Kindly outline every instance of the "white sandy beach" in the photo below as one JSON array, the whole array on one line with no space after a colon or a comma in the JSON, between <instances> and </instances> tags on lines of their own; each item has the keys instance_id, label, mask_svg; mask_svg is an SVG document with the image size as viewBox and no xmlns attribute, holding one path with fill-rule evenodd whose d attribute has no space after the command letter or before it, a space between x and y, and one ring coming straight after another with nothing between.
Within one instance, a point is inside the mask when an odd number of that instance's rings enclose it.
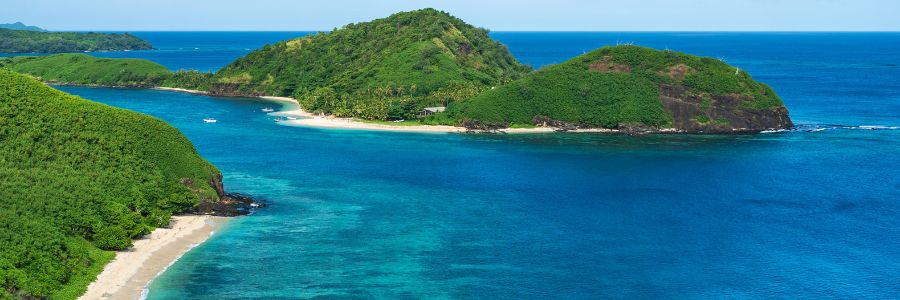
<instances>
[{"instance_id":1,"label":"white sandy beach","mask_svg":"<svg viewBox=\"0 0 900 300\"><path fill-rule=\"evenodd\" d=\"M275 116L293 117L298 119L281 121L280 124L291 126L337 129L360 130L433 133L463 133L469 131L463 127L436 125L391 125L362 122L348 118L338 118L330 116L319 116L303 110L297 100L289 97L265 96L257 97L258 98L278 103L283 105L282 110L269 114ZM507 128L498 131L504 133L518 134L539 133L548 133L555 132L559 128L549 127L539 127L535 128ZM209 93L202 91L178 88L158 87L153 89L206 95ZM612 129L595 128L597 129L582 129L567 131L582 133L614 133L620 131Z\"/></svg>"},{"instance_id":2,"label":"white sandy beach","mask_svg":"<svg viewBox=\"0 0 900 300\"><path fill-rule=\"evenodd\" d=\"M311 114L304 112L306 117L293 120L282 121L281 124L292 126L356 130L391 131L402 132L437 133L464 133L469 131L466 128L462 127L439 125L392 125L361 122L347 118L341 118L314 116L310 116ZM509 128L498 130L498 132L513 134L546 133L556 132L559 128L549 127L537 127L535 128ZM582 129L567 131L583 133L587 132L602 133L614 133L619 131L612 129Z\"/></svg>"},{"instance_id":3,"label":"white sandy beach","mask_svg":"<svg viewBox=\"0 0 900 300\"><path fill-rule=\"evenodd\" d=\"M155 230L150 234L142 239L134 241L133 247L128 250L117 252L115 259L106 266L103 271L89 287L86 293L78 299L83 300L108 299L140 299L144 290L153 279L190 249L208 239L212 233L226 222L229 218L201 215L173 216L170 228L160 228Z\"/></svg>"}]
</instances>

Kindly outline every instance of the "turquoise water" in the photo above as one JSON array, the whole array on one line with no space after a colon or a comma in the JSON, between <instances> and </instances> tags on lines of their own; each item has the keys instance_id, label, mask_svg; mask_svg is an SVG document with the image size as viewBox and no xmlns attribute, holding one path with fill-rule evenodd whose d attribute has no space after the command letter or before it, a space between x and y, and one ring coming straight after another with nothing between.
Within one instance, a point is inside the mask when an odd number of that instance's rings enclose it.
<instances>
[{"instance_id":1,"label":"turquoise water","mask_svg":"<svg viewBox=\"0 0 900 300\"><path fill-rule=\"evenodd\" d=\"M158 116L181 129L195 144L199 152L223 171L227 189L266 198L272 206L250 217L238 218L183 258L151 284L148 299L423 298L585 299L590 298L891 298L900 293L900 201L900 130L886 129L900 124L900 73L899 34L746 34L614 33L608 39L635 38L639 44L685 49L738 62L758 78L775 86L803 130L774 134L722 136L660 135L632 137L589 134L492 135L424 134L329 130L281 126L259 110L272 104L253 99L219 98L151 90L60 87L85 98ZM538 66L574 56L590 45L607 42L595 33L494 33L522 60ZM217 117L220 123L204 124L204 117ZM875 124L882 130L864 129Z\"/></svg>"}]
</instances>

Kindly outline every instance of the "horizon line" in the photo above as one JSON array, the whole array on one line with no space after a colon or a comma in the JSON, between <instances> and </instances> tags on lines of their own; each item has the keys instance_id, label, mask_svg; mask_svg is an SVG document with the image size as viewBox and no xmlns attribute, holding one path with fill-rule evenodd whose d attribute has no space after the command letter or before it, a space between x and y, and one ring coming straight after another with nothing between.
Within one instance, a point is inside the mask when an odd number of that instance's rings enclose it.
<instances>
[{"instance_id":1,"label":"horizon line","mask_svg":"<svg viewBox=\"0 0 900 300\"><path fill-rule=\"evenodd\" d=\"M489 32L508 33L900 33L900 30L492 30L488 29ZM135 30L115 30L105 29L103 30L47 30L47 32L120 32L124 33L129 32L228 32L269 32L273 33L280 32L330 32L333 30L313 30L309 29L303 30L153 30L149 29Z\"/></svg>"}]
</instances>

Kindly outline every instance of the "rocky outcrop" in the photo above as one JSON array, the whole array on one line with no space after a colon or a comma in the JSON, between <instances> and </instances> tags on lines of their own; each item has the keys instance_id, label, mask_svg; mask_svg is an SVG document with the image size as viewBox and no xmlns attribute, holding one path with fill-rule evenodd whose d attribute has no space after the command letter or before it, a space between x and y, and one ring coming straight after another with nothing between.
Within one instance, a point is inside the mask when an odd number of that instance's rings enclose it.
<instances>
[{"instance_id":1,"label":"rocky outcrop","mask_svg":"<svg viewBox=\"0 0 900 300\"><path fill-rule=\"evenodd\" d=\"M688 89L680 85L660 85L660 99L665 109L672 116L672 127L681 132L708 133L725 133L756 132L772 129L788 129L794 127L786 108L782 107L763 109L754 109L743 104L751 100L750 96L737 94L721 95L695 94L688 92Z\"/></svg>"},{"instance_id":2,"label":"rocky outcrop","mask_svg":"<svg viewBox=\"0 0 900 300\"><path fill-rule=\"evenodd\" d=\"M247 195L235 193L226 193L225 191L221 173L216 173L208 184L215 190L217 194L215 198L203 198L198 205L189 211L190 213L220 216L237 216L250 214L257 209L266 207L266 203ZM192 190L197 190L192 179L188 178L181 178L180 183Z\"/></svg>"},{"instance_id":3,"label":"rocky outcrop","mask_svg":"<svg viewBox=\"0 0 900 300\"><path fill-rule=\"evenodd\" d=\"M194 213L221 216L226 216L230 217L234 216L247 215L252 213L256 210L267 206L264 202L243 194L232 193L230 194L226 194L216 201L203 201L195 209Z\"/></svg>"}]
</instances>

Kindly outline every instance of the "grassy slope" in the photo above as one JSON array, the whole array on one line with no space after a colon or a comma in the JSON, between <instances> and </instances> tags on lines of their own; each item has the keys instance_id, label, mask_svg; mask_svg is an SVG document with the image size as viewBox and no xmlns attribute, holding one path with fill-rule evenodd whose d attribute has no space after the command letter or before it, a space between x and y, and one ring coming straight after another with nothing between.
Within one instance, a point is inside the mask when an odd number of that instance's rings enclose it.
<instances>
[{"instance_id":1,"label":"grassy slope","mask_svg":"<svg viewBox=\"0 0 900 300\"><path fill-rule=\"evenodd\" d=\"M30 57L16 57L4 59L0 59L0 66L21 73L29 74L46 81L77 84L115 85L117 86L142 85L149 82L156 82L169 75L168 69L157 63L142 59L119 59L99 58L84 54L55 54L57 55Z\"/></svg>"},{"instance_id":2,"label":"grassy slope","mask_svg":"<svg viewBox=\"0 0 900 300\"><path fill-rule=\"evenodd\" d=\"M528 67L519 64L509 53L505 46L491 39L485 30L473 27L448 14L431 9L394 14L390 17L369 22L348 25L334 31L268 45L241 58L219 71L214 78L220 86L232 88L234 93L295 96L302 101L311 97L317 89L334 90L336 101L343 99L350 102L365 102L358 99L372 99L376 102L386 102L407 96L418 106L435 105L454 97L447 90L459 90L451 85L473 86L479 90L504 83L520 77L529 71ZM342 108L354 112L369 103L326 104L309 101L305 107L330 113ZM437 93L446 97L426 97ZM394 89L390 94L383 89Z\"/></svg>"},{"instance_id":3,"label":"grassy slope","mask_svg":"<svg viewBox=\"0 0 900 300\"><path fill-rule=\"evenodd\" d=\"M89 33L67 32L45 32L21 30L0 29L0 52L9 53L49 53L95 51L147 50L152 49L152 45L146 41L129 34Z\"/></svg>"},{"instance_id":4,"label":"grassy slope","mask_svg":"<svg viewBox=\"0 0 900 300\"><path fill-rule=\"evenodd\" d=\"M172 213L183 211L197 204L201 199L214 200L217 196L215 190L207 184L219 173L215 168L198 155L191 144L178 130L155 118L89 101L60 92L25 76L0 69L0 200L0 278L0 295L23 297L30 296L72 299L81 294L112 255L105 251L130 247L131 239L149 232L156 227L165 225ZM179 182L187 177L194 182L189 187Z\"/></svg>"},{"instance_id":5,"label":"grassy slope","mask_svg":"<svg viewBox=\"0 0 900 300\"><path fill-rule=\"evenodd\" d=\"M782 102L769 86L754 81L746 72L735 73L736 69L716 59L705 58L669 51L661 51L635 46L618 46L601 48L558 65L548 67L513 83L484 93L470 100L459 102L451 110L460 119L473 119L489 124L531 124L535 116L545 116L553 119L591 127L615 128L620 124L640 124L656 127L667 127L671 125L671 118L660 101L659 85L683 85L691 93L708 96L734 94L751 96L752 100L741 105L748 109L766 109L783 106ZM670 68L679 65L687 66L685 76L681 78L669 75Z\"/></svg>"}]
</instances>

